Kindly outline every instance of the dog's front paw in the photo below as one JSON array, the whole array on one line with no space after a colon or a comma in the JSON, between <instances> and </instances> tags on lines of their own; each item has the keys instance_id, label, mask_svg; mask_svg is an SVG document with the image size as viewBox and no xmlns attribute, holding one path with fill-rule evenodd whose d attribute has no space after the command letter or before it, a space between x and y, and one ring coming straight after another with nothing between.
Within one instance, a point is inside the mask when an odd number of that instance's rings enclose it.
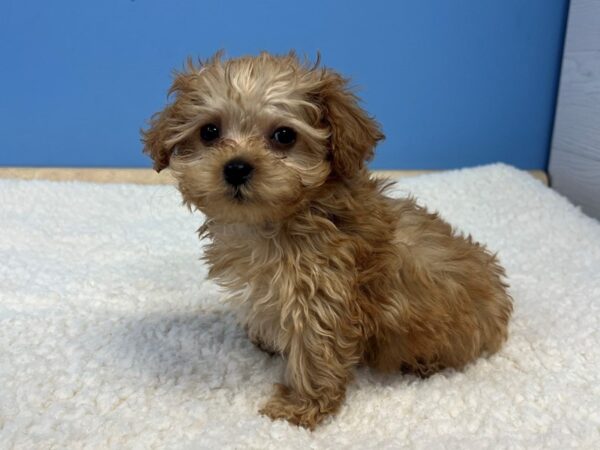
<instances>
[{"instance_id":1,"label":"dog's front paw","mask_svg":"<svg viewBox=\"0 0 600 450\"><path fill-rule=\"evenodd\" d=\"M318 402L313 400L301 397L286 386L279 384L275 384L276 391L271 398L259 412L259 413L267 416L274 420L280 419L284 419L293 424L312 430L327 416L327 413L322 413Z\"/></svg>"}]
</instances>

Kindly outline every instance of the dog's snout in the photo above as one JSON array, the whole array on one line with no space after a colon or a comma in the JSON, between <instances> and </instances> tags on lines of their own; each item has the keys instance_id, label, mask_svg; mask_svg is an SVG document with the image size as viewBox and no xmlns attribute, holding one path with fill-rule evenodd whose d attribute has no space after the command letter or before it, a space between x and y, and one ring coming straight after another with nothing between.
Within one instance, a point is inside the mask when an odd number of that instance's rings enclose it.
<instances>
[{"instance_id":1,"label":"dog's snout","mask_svg":"<svg viewBox=\"0 0 600 450\"><path fill-rule=\"evenodd\" d=\"M237 158L229 161L225 164L223 172L226 182L233 186L239 186L246 183L250 178L252 174L253 170L253 166L245 161Z\"/></svg>"}]
</instances>

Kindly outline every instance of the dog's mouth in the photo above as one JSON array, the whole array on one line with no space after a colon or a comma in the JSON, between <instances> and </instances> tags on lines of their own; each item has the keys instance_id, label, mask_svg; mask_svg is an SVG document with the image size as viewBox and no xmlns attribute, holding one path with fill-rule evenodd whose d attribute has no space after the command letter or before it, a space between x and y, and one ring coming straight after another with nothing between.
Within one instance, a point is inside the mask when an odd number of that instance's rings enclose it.
<instances>
[{"instance_id":1,"label":"dog's mouth","mask_svg":"<svg viewBox=\"0 0 600 450\"><path fill-rule=\"evenodd\" d=\"M232 197L235 201L239 202L243 202L246 198L246 197L242 191L239 187L235 187L234 189L233 187Z\"/></svg>"},{"instance_id":2,"label":"dog's mouth","mask_svg":"<svg viewBox=\"0 0 600 450\"><path fill-rule=\"evenodd\" d=\"M227 194L234 204L249 203L256 197L256 193L252 192L251 188L246 184L238 186L230 186L228 190Z\"/></svg>"}]
</instances>

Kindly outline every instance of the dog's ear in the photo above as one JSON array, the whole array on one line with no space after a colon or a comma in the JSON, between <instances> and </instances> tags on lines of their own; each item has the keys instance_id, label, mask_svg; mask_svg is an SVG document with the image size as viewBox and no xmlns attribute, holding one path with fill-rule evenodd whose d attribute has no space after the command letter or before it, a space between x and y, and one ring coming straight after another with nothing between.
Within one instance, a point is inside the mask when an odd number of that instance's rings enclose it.
<instances>
[{"instance_id":1,"label":"dog's ear","mask_svg":"<svg viewBox=\"0 0 600 450\"><path fill-rule=\"evenodd\" d=\"M144 147L143 152L151 157L154 162L153 168L158 172L169 166L170 157L173 151L173 147L166 145L170 133L172 118L174 114L172 105L168 105L163 111L154 114L150 121L150 127L146 130L141 131Z\"/></svg>"},{"instance_id":2,"label":"dog's ear","mask_svg":"<svg viewBox=\"0 0 600 450\"><path fill-rule=\"evenodd\" d=\"M188 62L188 71L175 74L174 81L169 91L169 96L174 94L174 101L163 110L154 114L150 120L148 129L141 130L142 140L144 147L143 152L151 157L154 162L153 168L158 172L169 166L170 157L179 142L185 138L190 119L188 113L190 100L188 97L195 74L193 65Z\"/></svg>"},{"instance_id":3,"label":"dog's ear","mask_svg":"<svg viewBox=\"0 0 600 450\"><path fill-rule=\"evenodd\" d=\"M317 100L321 106L323 116L322 120L331 130L329 146L330 155L334 172L346 177L350 176L363 167L364 163L373 157L375 145L384 138L378 123L359 106L359 98L348 88L348 81L335 72L328 69L323 69L317 95Z\"/></svg>"}]
</instances>

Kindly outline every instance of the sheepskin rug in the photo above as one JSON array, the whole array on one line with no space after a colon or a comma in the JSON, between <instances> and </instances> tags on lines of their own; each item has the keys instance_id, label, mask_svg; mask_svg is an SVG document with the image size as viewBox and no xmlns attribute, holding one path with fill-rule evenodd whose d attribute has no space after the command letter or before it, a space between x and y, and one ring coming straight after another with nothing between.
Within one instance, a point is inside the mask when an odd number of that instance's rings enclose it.
<instances>
[{"instance_id":1,"label":"sheepskin rug","mask_svg":"<svg viewBox=\"0 0 600 450\"><path fill-rule=\"evenodd\" d=\"M207 269L200 260L202 245L195 234L203 218L181 206L179 195L172 186L103 185L94 183L0 180L0 448L170 448L238 448L277 449L336 448L379 449L406 448L600 448L600 224L527 174L502 164L402 179L393 192L398 196L414 194L422 203L494 250L507 270L516 308L505 348L491 358L478 360L462 371L446 371L423 380L409 375L384 376L365 368L358 369L340 413L312 432L259 416L257 411L281 376L284 360L261 352L250 343L223 300L224 292L206 279Z\"/></svg>"}]
</instances>

